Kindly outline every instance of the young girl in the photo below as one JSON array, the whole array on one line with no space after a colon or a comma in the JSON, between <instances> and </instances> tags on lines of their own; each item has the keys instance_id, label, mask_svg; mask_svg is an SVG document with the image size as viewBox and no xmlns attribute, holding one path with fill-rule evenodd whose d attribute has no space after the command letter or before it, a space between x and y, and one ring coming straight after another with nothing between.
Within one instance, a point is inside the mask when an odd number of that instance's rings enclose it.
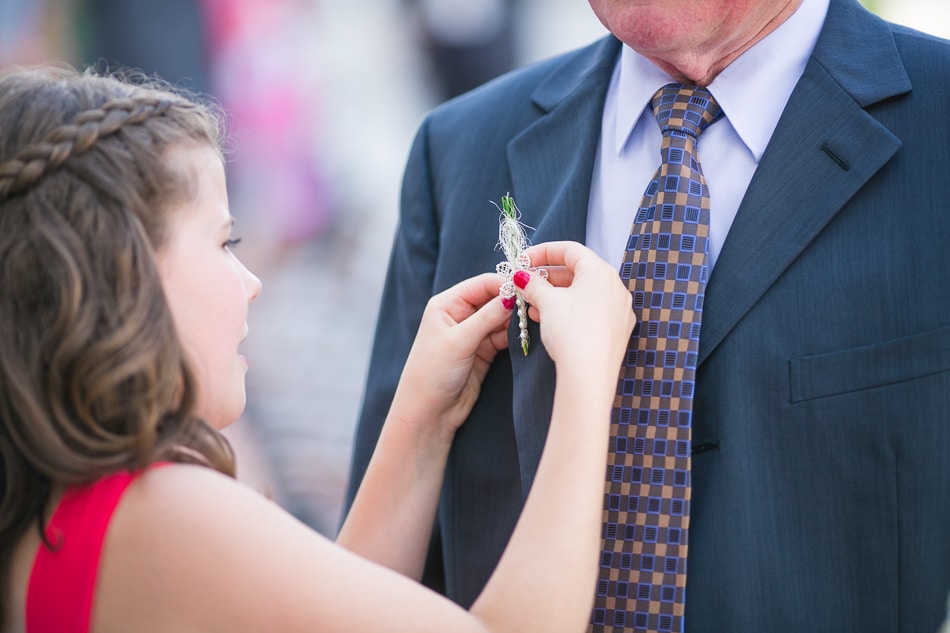
<instances>
[{"instance_id":1,"label":"young girl","mask_svg":"<svg viewBox=\"0 0 950 633\"><path fill-rule=\"evenodd\" d=\"M518 276L559 376L547 447L523 514L493 578L469 612L418 584L448 450L497 351L507 346L508 311L497 297L501 279L490 273L463 282L430 300L374 458L336 545L233 479L233 457L219 431L243 411L245 361L238 348L248 334L247 307L260 293L261 283L234 256L217 118L209 108L161 89L59 69L12 70L0 78L0 575L0 621L5 632L138 631L406 631L583 631L590 612L596 573L602 487L612 386L634 322L628 292L612 269L579 244L553 243L533 248L532 261L550 267L550 280Z\"/></svg>"}]
</instances>

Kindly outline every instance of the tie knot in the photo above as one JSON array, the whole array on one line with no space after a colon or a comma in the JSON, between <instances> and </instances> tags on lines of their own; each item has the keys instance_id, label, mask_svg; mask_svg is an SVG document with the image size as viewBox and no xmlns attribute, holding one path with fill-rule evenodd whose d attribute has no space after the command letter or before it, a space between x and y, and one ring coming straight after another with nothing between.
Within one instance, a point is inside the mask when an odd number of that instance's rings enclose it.
<instances>
[{"instance_id":1,"label":"tie knot","mask_svg":"<svg viewBox=\"0 0 950 633\"><path fill-rule=\"evenodd\" d=\"M663 135L669 133L676 135L688 134L695 138L709 125L718 119L722 114L722 110L708 89L695 86L685 86L681 84L673 83L660 88L654 96L652 102L653 111Z\"/></svg>"}]
</instances>

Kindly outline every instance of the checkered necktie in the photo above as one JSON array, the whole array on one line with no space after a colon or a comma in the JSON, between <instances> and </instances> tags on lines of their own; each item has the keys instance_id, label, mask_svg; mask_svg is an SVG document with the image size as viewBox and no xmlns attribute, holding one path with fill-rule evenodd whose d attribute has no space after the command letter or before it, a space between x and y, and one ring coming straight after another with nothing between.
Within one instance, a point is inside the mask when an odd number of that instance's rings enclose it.
<instances>
[{"instance_id":1,"label":"checkered necktie","mask_svg":"<svg viewBox=\"0 0 950 633\"><path fill-rule=\"evenodd\" d=\"M620 273L630 289L638 319L620 376L612 415L605 498L603 546L591 631L683 631L690 494L691 413L703 297L708 274L709 193L696 154L697 139L702 130L721 116L721 110L707 89L671 84L659 89L651 103L662 133L661 164L647 188L633 224Z\"/></svg>"}]
</instances>

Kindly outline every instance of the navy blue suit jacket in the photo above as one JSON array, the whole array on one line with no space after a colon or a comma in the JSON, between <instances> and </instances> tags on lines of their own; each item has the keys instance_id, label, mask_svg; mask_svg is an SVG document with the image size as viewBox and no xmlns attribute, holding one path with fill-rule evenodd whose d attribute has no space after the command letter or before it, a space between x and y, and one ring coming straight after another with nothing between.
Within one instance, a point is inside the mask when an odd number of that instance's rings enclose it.
<instances>
[{"instance_id":1,"label":"navy blue suit jacket","mask_svg":"<svg viewBox=\"0 0 950 633\"><path fill-rule=\"evenodd\" d=\"M832 0L823 32L751 182L707 286L695 397L692 505L686 623L689 631L934 632L943 618L950 574L950 44L882 21L851 0ZM405 173L401 219L392 254L354 455L353 487L365 469L427 298L463 278L495 268L498 211L489 203L511 191L533 232L532 241L584 240L589 191L605 93L621 44L610 36L591 46L503 77L434 111L420 127ZM438 516L447 595L464 605L472 603L499 558L533 478L547 430L554 384L553 365L537 343L528 356L502 353L489 372L479 401L453 447Z\"/></svg>"}]
</instances>

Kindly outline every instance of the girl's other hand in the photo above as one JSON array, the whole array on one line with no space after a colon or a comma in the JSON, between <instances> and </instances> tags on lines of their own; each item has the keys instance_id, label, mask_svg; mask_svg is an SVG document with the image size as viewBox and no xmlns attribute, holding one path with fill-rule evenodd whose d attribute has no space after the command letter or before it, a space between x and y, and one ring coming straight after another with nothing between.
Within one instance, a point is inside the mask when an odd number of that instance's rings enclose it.
<instances>
[{"instance_id":1,"label":"girl's other hand","mask_svg":"<svg viewBox=\"0 0 950 633\"><path fill-rule=\"evenodd\" d=\"M402 375L391 412L406 422L431 425L450 438L467 417L478 396L485 374L498 351L507 347L507 329L512 311L503 305L498 292L503 279L495 273L486 273L461 282L429 299Z\"/></svg>"}]
</instances>

